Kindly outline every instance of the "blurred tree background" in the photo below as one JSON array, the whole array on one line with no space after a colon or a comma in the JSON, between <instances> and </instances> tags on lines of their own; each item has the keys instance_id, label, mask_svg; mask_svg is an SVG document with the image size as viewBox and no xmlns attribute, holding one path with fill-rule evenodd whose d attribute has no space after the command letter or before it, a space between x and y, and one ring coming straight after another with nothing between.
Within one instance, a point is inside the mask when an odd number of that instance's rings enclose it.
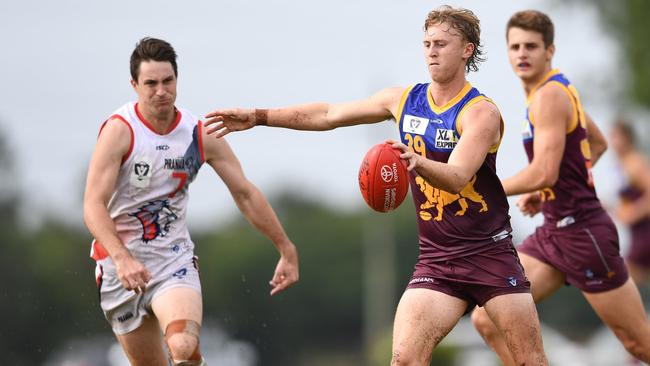
<instances>
[{"instance_id":1,"label":"blurred tree background","mask_svg":"<svg viewBox=\"0 0 650 366\"><path fill-rule=\"evenodd\" d=\"M643 0L624 0L620 1L598 0L581 0L587 3L595 4L601 14L601 18L609 31L619 40L621 49L624 55L623 59L627 64L622 71L626 71L625 80L627 97L631 103L650 108L650 89L647 85L650 81L650 49L647 45L650 34L650 22L648 22L648 14L650 14L650 2ZM594 47L597 47L597 40L594 40Z\"/></svg>"},{"instance_id":2,"label":"blurred tree background","mask_svg":"<svg viewBox=\"0 0 650 366\"><path fill-rule=\"evenodd\" d=\"M322 204L286 193L272 200L274 205L292 240L298 245L301 263L301 280L296 286L275 297L270 297L268 284L278 256L273 247L240 217L212 232L194 232L193 237L200 257L206 319L214 319L236 338L249 341L256 347L263 365L386 365L390 356L390 323L372 329L378 334L363 334L368 327L364 309L381 306L393 310L410 275L417 256L417 237L412 203L408 199L400 209L389 215L374 214L367 209L343 214ZM52 352L64 346L67 340L112 334L100 311L94 280L94 265L88 255L90 236L82 225L71 227L60 223L55 216L35 230L25 230L18 218L21 195L9 144L4 134L0 131L0 241L0 364L14 366L42 364ZM650 48L646 46L650 33L650 2L643 0L608 1L591 1L601 12L604 21L619 40L627 63L626 89L630 103L650 108ZM583 339L602 324L575 288L566 288L540 305L540 314L544 322L575 340ZM385 303L368 303L368 287L375 277L368 278L368 261L386 252L392 255L386 271L391 278L372 285L381 290L386 283ZM453 365L454 350L435 351L438 365ZM374 251L372 245L378 238L394 247L387 251L383 243ZM373 227L380 228L381 235L372 235Z\"/></svg>"},{"instance_id":3,"label":"blurred tree background","mask_svg":"<svg viewBox=\"0 0 650 366\"><path fill-rule=\"evenodd\" d=\"M413 204L409 199L393 214L377 214L365 208L357 212L343 213L288 193L271 200L291 238L298 245L301 263L301 279L297 285L276 297L270 297L268 283L277 260L277 253L271 244L239 216L213 232L193 233L201 263L201 274L204 293L205 318L217 323L235 338L245 340L255 345L262 365L387 365L390 359L391 320L400 295L409 278L417 256L417 239ZM90 235L80 227L67 227L52 219L33 232L23 230L17 220L18 192L7 193L9 179L3 179L1 208L3 240L0 271L3 279L0 308L0 351L3 365L39 365L46 361L51 353L69 346L69 352L85 352L68 345L67 340L109 336L111 332L100 311L94 279L94 265L88 254ZM600 324L576 291L566 291L546 303L540 311L552 326L579 340ZM364 308L386 307L389 312L364 344L364 321L373 321L365 316ZM384 272L368 273L365 261L373 261L374 255L380 255L386 242L395 247ZM443 347L434 353L436 365L452 365L456 352L453 348ZM4 178L12 177L9 154L1 139L3 151L0 168ZM378 302L365 304L369 285L386 290ZM386 281L386 275L393 277L393 281Z\"/></svg>"}]
</instances>

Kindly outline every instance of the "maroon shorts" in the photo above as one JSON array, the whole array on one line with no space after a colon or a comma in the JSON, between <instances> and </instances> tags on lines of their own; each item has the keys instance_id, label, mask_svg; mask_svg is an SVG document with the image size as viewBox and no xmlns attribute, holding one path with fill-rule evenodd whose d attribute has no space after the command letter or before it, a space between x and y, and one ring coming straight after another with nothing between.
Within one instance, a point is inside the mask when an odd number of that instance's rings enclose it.
<instances>
[{"instance_id":1,"label":"maroon shorts","mask_svg":"<svg viewBox=\"0 0 650 366\"><path fill-rule=\"evenodd\" d=\"M519 252L529 255L555 268L566 276L566 282L585 292L602 292L617 288L624 284L628 278L628 273L623 259L620 255L620 251L616 227L607 213L603 213L582 222L576 222L564 227L559 228L551 227L547 225L537 228L535 232L523 241L517 248Z\"/></svg>"},{"instance_id":2,"label":"maroon shorts","mask_svg":"<svg viewBox=\"0 0 650 366\"><path fill-rule=\"evenodd\" d=\"M631 242L629 251L626 257L627 260L641 267L650 268L650 220L646 220L640 224L631 227L630 232L630 236Z\"/></svg>"},{"instance_id":3,"label":"maroon shorts","mask_svg":"<svg viewBox=\"0 0 650 366\"><path fill-rule=\"evenodd\" d=\"M466 256L443 261L420 261L416 264L414 272L407 288L426 288L459 298L468 302L468 312L476 305L483 306L487 301L496 296L513 293L530 293L530 286L511 240L508 238L495 244L484 251Z\"/></svg>"}]
</instances>

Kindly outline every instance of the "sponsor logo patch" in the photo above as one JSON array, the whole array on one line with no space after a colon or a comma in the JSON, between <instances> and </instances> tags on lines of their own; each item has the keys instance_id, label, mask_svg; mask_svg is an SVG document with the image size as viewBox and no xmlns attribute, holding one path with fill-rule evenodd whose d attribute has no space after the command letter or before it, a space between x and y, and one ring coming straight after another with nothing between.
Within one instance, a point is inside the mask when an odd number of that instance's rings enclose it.
<instances>
[{"instance_id":1,"label":"sponsor logo patch","mask_svg":"<svg viewBox=\"0 0 650 366\"><path fill-rule=\"evenodd\" d=\"M427 118L409 115L405 113L403 120L402 127L402 131L406 133L418 134L419 135L424 135L429 124L429 119Z\"/></svg>"},{"instance_id":2,"label":"sponsor logo patch","mask_svg":"<svg viewBox=\"0 0 650 366\"><path fill-rule=\"evenodd\" d=\"M134 317L134 315L132 312L128 312L122 315L117 317L117 320L121 323L122 323Z\"/></svg>"},{"instance_id":3,"label":"sponsor logo patch","mask_svg":"<svg viewBox=\"0 0 650 366\"><path fill-rule=\"evenodd\" d=\"M409 284L426 283L437 283L437 282L434 278L428 277L415 277L410 280Z\"/></svg>"},{"instance_id":4,"label":"sponsor logo patch","mask_svg":"<svg viewBox=\"0 0 650 366\"><path fill-rule=\"evenodd\" d=\"M169 158L165 158L163 168L167 170L176 170L174 171L183 170L187 170L194 165L194 156L183 156L185 157Z\"/></svg>"},{"instance_id":5,"label":"sponsor logo patch","mask_svg":"<svg viewBox=\"0 0 650 366\"><path fill-rule=\"evenodd\" d=\"M457 139L453 130L443 129L437 129L435 136L435 148L440 149L453 149L457 143Z\"/></svg>"},{"instance_id":6,"label":"sponsor logo patch","mask_svg":"<svg viewBox=\"0 0 650 366\"><path fill-rule=\"evenodd\" d=\"M389 183L392 181L393 177L393 169L387 165L383 165L380 172L382 180L387 183Z\"/></svg>"}]
</instances>

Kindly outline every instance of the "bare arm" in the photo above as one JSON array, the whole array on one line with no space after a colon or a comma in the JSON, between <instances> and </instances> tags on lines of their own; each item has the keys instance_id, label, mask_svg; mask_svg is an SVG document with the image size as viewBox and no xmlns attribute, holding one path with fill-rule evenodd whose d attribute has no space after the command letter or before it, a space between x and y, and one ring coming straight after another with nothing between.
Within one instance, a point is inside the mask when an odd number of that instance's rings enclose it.
<instances>
[{"instance_id":1,"label":"bare arm","mask_svg":"<svg viewBox=\"0 0 650 366\"><path fill-rule=\"evenodd\" d=\"M530 163L517 174L503 181L504 189L507 195L514 195L532 192L545 188L554 186L558 178L560 166L566 143L566 131L573 112L571 103L566 93L558 86L551 83L541 88L535 95L529 107L535 126L535 136L533 144L534 157Z\"/></svg>"},{"instance_id":2,"label":"bare arm","mask_svg":"<svg viewBox=\"0 0 650 366\"><path fill-rule=\"evenodd\" d=\"M608 148L606 139L598 127L593 120L589 115L585 114L587 125L587 136L590 147L591 155L591 163L593 167L607 149Z\"/></svg>"},{"instance_id":3,"label":"bare arm","mask_svg":"<svg viewBox=\"0 0 650 366\"><path fill-rule=\"evenodd\" d=\"M86 225L93 236L106 250L116 266L117 274L123 286L128 290L139 292L143 289L150 278L150 274L142 264L133 258L118 236L114 221L110 217L107 207L108 202L115 188L122 158L127 152L130 146L131 138L129 128L121 121L114 119L107 122L101 132L89 165L86 187L84 197L84 218Z\"/></svg>"},{"instance_id":4,"label":"bare arm","mask_svg":"<svg viewBox=\"0 0 650 366\"><path fill-rule=\"evenodd\" d=\"M299 275L298 264L298 255L294 244L290 241L271 206L257 187L247 180L239 162L226 141L222 139L210 139L204 130L203 141L206 162L216 171L226 185L239 209L246 218L254 227L271 240L281 256L275 271L271 284L272 288L271 295L283 290L298 280Z\"/></svg>"},{"instance_id":5,"label":"bare arm","mask_svg":"<svg viewBox=\"0 0 650 366\"><path fill-rule=\"evenodd\" d=\"M499 143L501 136L501 118L497 107L489 101L481 101L472 106L463 115L460 122L462 134L447 163L443 163L430 160L410 150L403 144L394 142L393 146L403 149L402 157L409 162L408 170L415 169L418 174L433 186L451 193L458 193L464 188L476 173L483 163L490 149Z\"/></svg>"},{"instance_id":6,"label":"bare arm","mask_svg":"<svg viewBox=\"0 0 650 366\"><path fill-rule=\"evenodd\" d=\"M273 127L281 127L298 130L308 130L319 131L330 130L340 127L381 122L395 116L404 88L396 87L382 90L369 98L358 101L338 104L316 103L292 106L278 109L233 109L215 110L207 115L206 126L210 126L207 131L209 135L215 133L215 137L222 137L230 132L245 130L258 125L267 125Z\"/></svg>"}]
</instances>

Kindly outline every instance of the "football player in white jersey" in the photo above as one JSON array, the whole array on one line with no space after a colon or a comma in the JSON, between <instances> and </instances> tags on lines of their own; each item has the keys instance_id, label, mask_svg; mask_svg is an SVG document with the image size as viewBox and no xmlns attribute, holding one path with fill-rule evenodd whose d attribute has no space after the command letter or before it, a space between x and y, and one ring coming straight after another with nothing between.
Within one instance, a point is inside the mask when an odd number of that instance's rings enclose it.
<instances>
[{"instance_id":1,"label":"football player in white jersey","mask_svg":"<svg viewBox=\"0 0 650 366\"><path fill-rule=\"evenodd\" d=\"M101 307L132 365L181 365L194 366L205 365L199 346L199 334L202 318L202 298L196 258L193 253L194 245L189 236L186 223L187 189L203 162L207 162L222 179L242 213L258 230L271 240L281 255L271 281L271 296L283 290L298 280L298 254L265 197L245 176L237 158L224 139L208 138L202 124L186 110L175 107L177 79L176 53L169 43L155 38L144 38L137 45L131 56L131 83L138 97L137 103L128 103L116 111L102 126L89 167L84 200L84 220L94 239L91 255L97 262L97 283L99 287ZM163 351L162 334L169 353Z\"/></svg>"}]
</instances>

